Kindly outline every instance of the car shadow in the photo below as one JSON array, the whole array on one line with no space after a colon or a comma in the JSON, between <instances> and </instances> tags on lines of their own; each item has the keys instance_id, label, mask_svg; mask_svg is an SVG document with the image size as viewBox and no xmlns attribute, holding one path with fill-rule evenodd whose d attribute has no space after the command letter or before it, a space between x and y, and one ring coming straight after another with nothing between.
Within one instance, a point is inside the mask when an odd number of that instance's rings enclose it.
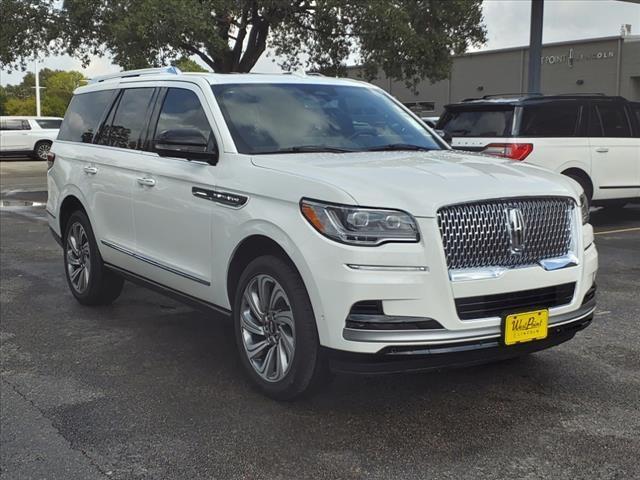
<instances>
[{"instance_id":1,"label":"car shadow","mask_svg":"<svg viewBox=\"0 0 640 480\"><path fill-rule=\"evenodd\" d=\"M640 204L629 204L622 208L617 209L597 207L593 208L590 214L590 222L596 231L607 230L613 227L618 228L629 228L640 227Z\"/></svg>"}]
</instances>

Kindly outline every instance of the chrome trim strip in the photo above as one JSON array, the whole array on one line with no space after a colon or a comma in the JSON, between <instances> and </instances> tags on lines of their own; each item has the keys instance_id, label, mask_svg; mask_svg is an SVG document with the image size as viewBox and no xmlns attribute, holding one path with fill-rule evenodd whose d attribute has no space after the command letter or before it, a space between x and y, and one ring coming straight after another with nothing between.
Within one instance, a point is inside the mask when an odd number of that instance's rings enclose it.
<instances>
[{"instance_id":1,"label":"chrome trim strip","mask_svg":"<svg viewBox=\"0 0 640 480\"><path fill-rule=\"evenodd\" d=\"M197 187L192 187L192 194L197 197L217 203L221 205L238 209L243 207L248 202L248 198L246 196L228 192Z\"/></svg>"},{"instance_id":2,"label":"chrome trim strip","mask_svg":"<svg viewBox=\"0 0 640 480\"><path fill-rule=\"evenodd\" d=\"M130 249L109 241L101 240L102 244L108 247L125 254L144 262L169 272L196 282L209 287L211 285L209 281L195 275L165 264L159 261L136 252Z\"/></svg>"},{"instance_id":3,"label":"chrome trim strip","mask_svg":"<svg viewBox=\"0 0 640 480\"><path fill-rule=\"evenodd\" d=\"M375 265L366 265L350 264L346 264L347 267L353 270L366 271L392 271L415 272L429 272L429 267L425 266L397 266Z\"/></svg>"},{"instance_id":4,"label":"chrome trim strip","mask_svg":"<svg viewBox=\"0 0 640 480\"><path fill-rule=\"evenodd\" d=\"M567 253L569 254L559 257L540 260L539 263L546 271L551 271L574 266L578 266L578 257L572 252Z\"/></svg>"},{"instance_id":5,"label":"chrome trim strip","mask_svg":"<svg viewBox=\"0 0 640 480\"><path fill-rule=\"evenodd\" d=\"M513 268L499 267L490 267L474 269L455 269L449 270L449 277L452 282L492 279L498 278L508 271L512 271L526 268L530 268L538 266L542 267L546 271L552 271L570 267L578 266L579 262L578 258L572 251L567 254L568 255L540 260L538 264L526 265Z\"/></svg>"},{"instance_id":6,"label":"chrome trim strip","mask_svg":"<svg viewBox=\"0 0 640 480\"><path fill-rule=\"evenodd\" d=\"M508 269L504 267L487 267L489 268L469 269L455 269L449 270L449 277L452 282L464 281L468 281L498 278L504 274Z\"/></svg>"},{"instance_id":7,"label":"chrome trim strip","mask_svg":"<svg viewBox=\"0 0 640 480\"><path fill-rule=\"evenodd\" d=\"M375 330L343 329L343 338L350 341L380 343L418 343L426 345L434 345L449 344L490 339L500 338L500 327L488 327L481 329L476 329L477 335L456 337L459 332L448 330L389 330L383 331ZM549 327L557 327L581 320L594 313L595 309L595 300L574 311L552 317L550 319ZM469 330L460 332L464 335Z\"/></svg>"}]
</instances>

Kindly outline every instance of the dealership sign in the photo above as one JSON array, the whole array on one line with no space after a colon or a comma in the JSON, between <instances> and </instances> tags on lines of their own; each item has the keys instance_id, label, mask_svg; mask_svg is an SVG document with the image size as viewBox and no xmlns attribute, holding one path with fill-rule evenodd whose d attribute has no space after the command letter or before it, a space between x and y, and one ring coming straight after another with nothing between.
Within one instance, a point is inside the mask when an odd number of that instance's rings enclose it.
<instances>
[{"instance_id":1,"label":"dealership sign","mask_svg":"<svg viewBox=\"0 0 640 480\"><path fill-rule=\"evenodd\" d=\"M554 55L546 55L541 57L541 63L550 65L561 64L567 64L571 69L576 62L577 62L608 59L615 57L615 52L611 50L606 51L606 50L589 53L576 53L573 48L570 48L568 54Z\"/></svg>"}]
</instances>

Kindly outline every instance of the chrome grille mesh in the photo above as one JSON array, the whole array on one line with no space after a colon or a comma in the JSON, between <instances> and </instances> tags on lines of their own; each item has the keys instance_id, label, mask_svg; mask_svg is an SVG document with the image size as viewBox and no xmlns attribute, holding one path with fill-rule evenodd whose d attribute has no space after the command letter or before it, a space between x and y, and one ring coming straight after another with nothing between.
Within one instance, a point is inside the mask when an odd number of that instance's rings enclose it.
<instances>
[{"instance_id":1,"label":"chrome grille mesh","mask_svg":"<svg viewBox=\"0 0 640 480\"><path fill-rule=\"evenodd\" d=\"M438 210L437 217L449 269L462 269L492 267L515 267L535 264L541 260L562 256L568 253L571 245L571 219L574 203L570 198L545 197L492 200L444 207ZM517 208L521 211L525 229L524 247L520 253L512 253L507 212L509 208Z\"/></svg>"}]
</instances>

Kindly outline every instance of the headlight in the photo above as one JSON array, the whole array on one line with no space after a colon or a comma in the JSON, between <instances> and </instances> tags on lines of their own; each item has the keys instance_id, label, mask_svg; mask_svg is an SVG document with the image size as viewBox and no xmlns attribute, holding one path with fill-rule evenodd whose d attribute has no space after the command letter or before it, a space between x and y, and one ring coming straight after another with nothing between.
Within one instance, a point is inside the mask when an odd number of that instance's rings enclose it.
<instances>
[{"instance_id":1,"label":"headlight","mask_svg":"<svg viewBox=\"0 0 640 480\"><path fill-rule=\"evenodd\" d=\"M582 224L584 224L589 223L590 215L589 209L590 210L588 199L584 193L580 195L580 203L582 219Z\"/></svg>"},{"instance_id":2,"label":"headlight","mask_svg":"<svg viewBox=\"0 0 640 480\"><path fill-rule=\"evenodd\" d=\"M419 242L419 235L416 221L407 213L395 210L364 208L325 203L313 200L303 199L300 204L302 213L308 222L322 234L336 241L349 244L374 246L389 242Z\"/></svg>"}]
</instances>

